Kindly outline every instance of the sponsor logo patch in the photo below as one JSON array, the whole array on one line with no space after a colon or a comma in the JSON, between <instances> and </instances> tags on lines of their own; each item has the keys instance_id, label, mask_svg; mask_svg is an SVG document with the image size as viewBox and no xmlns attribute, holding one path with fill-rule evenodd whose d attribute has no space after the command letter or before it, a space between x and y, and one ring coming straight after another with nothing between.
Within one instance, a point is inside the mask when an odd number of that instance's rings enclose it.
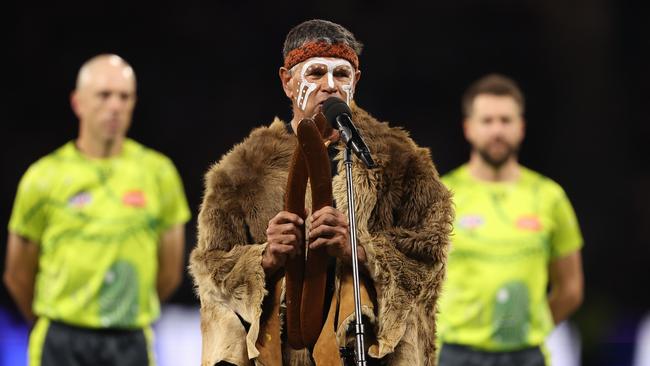
<instances>
[{"instance_id":1,"label":"sponsor logo patch","mask_svg":"<svg viewBox=\"0 0 650 366\"><path fill-rule=\"evenodd\" d=\"M485 222L484 218L480 215L476 214L470 214L464 216L460 218L458 223L460 227L464 228L465 229L475 229L483 225Z\"/></svg>"},{"instance_id":2,"label":"sponsor logo patch","mask_svg":"<svg viewBox=\"0 0 650 366\"><path fill-rule=\"evenodd\" d=\"M538 216L534 215L521 215L516 221L516 227L519 229L529 231L538 231L542 230L542 224Z\"/></svg>"},{"instance_id":3,"label":"sponsor logo patch","mask_svg":"<svg viewBox=\"0 0 650 366\"><path fill-rule=\"evenodd\" d=\"M122 201L125 206L137 207L140 208L146 206L146 201L145 196L143 192L139 190L132 190L125 193L122 198Z\"/></svg>"},{"instance_id":4,"label":"sponsor logo patch","mask_svg":"<svg viewBox=\"0 0 650 366\"><path fill-rule=\"evenodd\" d=\"M88 192L80 192L68 199L68 206L71 207L75 208L80 209L84 207L89 204L92 200L92 195Z\"/></svg>"}]
</instances>

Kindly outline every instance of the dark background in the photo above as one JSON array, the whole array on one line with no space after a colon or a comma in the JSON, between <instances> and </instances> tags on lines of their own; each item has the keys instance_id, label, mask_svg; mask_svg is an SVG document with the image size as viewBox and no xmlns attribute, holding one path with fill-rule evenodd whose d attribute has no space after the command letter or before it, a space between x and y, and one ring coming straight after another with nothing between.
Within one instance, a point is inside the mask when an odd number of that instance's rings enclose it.
<instances>
[{"instance_id":1,"label":"dark background","mask_svg":"<svg viewBox=\"0 0 650 366\"><path fill-rule=\"evenodd\" d=\"M281 89L277 71L282 62L281 46L288 29L304 20L318 17L338 22L349 28L366 46L361 58L362 77L356 93L356 102L379 118L408 129L417 143L429 147L441 174L466 161L469 152L460 128L460 96L468 83L489 72L501 72L518 80L527 98L528 135L521 153L521 163L556 180L564 187L575 206L585 239L584 260L586 279L586 301L574 318L583 336L583 360L586 365L625 365L630 361L637 321L650 310L650 167L647 148L650 135L647 118L650 18L639 2L596 0L556 1L446 1L442 2L348 1L295 2L180 2L151 5L135 2L76 2L40 4L24 1L3 5L2 90L0 101L1 164L0 223L7 224L19 179L29 164L76 136L78 124L68 104L79 65L97 53L116 52L132 64L137 75L139 99L130 136L170 156L182 175L194 218L188 226L188 252L194 244L195 219L202 196L202 176L208 167L255 126L269 123L275 115L290 119L289 103ZM190 282L187 280L171 301L195 304ZM0 234L0 259L4 264L6 228ZM1 306L12 306L4 287L0 287Z\"/></svg>"}]
</instances>

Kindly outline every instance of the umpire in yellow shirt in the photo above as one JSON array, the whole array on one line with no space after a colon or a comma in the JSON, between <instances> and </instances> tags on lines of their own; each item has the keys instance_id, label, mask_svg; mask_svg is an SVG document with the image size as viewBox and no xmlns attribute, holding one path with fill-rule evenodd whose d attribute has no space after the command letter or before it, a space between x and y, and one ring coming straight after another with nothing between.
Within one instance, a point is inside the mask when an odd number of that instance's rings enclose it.
<instances>
[{"instance_id":1,"label":"umpire in yellow shirt","mask_svg":"<svg viewBox=\"0 0 650 366\"><path fill-rule=\"evenodd\" d=\"M580 252L583 242L574 211L563 189L550 179L519 164L518 151L525 134L524 97L516 83L505 76L493 74L484 77L473 83L463 95L464 133L472 148L469 162L459 167L443 177L443 182L453 191L456 210L456 218L449 257L447 278L440 301L439 333L442 346L439 356L439 366L542 366L547 364L542 347L554 325L567 318L581 304L583 295L583 276Z\"/></svg>"},{"instance_id":2,"label":"umpire in yellow shirt","mask_svg":"<svg viewBox=\"0 0 650 366\"><path fill-rule=\"evenodd\" d=\"M20 182L9 224L9 237L4 278L8 290L27 319L36 321L29 341L29 365L59 365L82 366L100 365L131 366L153 365L150 325L160 314L159 301L169 297L180 282L183 273L184 227L190 215L180 178L172 162L166 157L126 137L136 99L135 75L130 65L117 55L99 55L86 62L79 71L76 88L71 97L72 107L79 120L79 136L31 165Z\"/></svg>"}]
</instances>

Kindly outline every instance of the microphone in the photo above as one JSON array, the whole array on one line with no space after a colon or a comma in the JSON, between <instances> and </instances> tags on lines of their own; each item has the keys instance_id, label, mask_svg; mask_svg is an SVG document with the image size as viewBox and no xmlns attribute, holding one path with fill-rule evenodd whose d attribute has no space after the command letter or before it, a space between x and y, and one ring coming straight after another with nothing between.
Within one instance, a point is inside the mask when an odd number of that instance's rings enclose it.
<instances>
[{"instance_id":1,"label":"microphone","mask_svg":"<svg viewBox=\"0 0 650 366\"><path fill-rule=\"evenodd\" d=\"M365 142L354 125L351 118L352 113L348 105L342 99L335 97L330 97L322 104L322 111L326 118L333 127L339 130L342 137L347 146L351 148L360 160L369 168L375 168L376 165Z\"/></svg>"}]
</instances>

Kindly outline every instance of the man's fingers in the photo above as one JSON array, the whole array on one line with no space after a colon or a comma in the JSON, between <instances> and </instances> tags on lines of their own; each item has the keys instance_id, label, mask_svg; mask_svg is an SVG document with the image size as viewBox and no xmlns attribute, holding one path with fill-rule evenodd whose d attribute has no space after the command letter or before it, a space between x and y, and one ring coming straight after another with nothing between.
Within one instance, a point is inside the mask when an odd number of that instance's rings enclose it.
<instances>
[{"instance_id":1,"label":"man's fingers","mask_svg":"<svg viewBox=\"0 0 650 366\"><path fill-rule=\"evenodd\" d=\"M267 228L267 236L270 235L291 234L300 235L302 231L300 227L292 223L286 223L284 224L276 224L272 225Z\"/></svg>"},{"instance_id":2,"label":"man's fingers","mask_svg":"<svg viewBox=\"0 0 650 366\"><path fill-rule=\"evenodd\" d=\"M323 237L319 237L319 238L313 241L309 244L309 249L312 250L317 249L321 247L327 247L332 239L327 238Z\"/></svg>"},{"instance_id":3,"label":"man's fingers","mask_svg":"<svg viewBox=\"0 0 650 366\"><path fill-rule=\"evenodd\" d=\"M325 215L320 216L312 221L311 226L313 227L317 227L322 225L333 226L337 226L343 224L334 216L329 214L325 214Z\"/></svg>"},{"instance_id":4,"label":"man's fingers","mask_svg":"<svg viewBox=\"0 0 650 366\"><path fill-rule=\"evenodd\" d=\"M348 226L347 217L340 212L335 210L333 210L337 212L333 212L327 211L328 212L323 212L319 210L320 214L318 215L312 215L310 218L312 227L321 225L325 224L331 226Z\"/></svg>"},{"instance_id":5,"label":"man's fingers","mask_svg":"<svg viewBox=\"0 0 650 366\"><path fill-rule=\"evenodd\" d=\"M280 244L286 245L290 245L295 246L295 242L296 244L298 239L297 235L293 234L284 234L280 235L274 236L274 241Z\"/></svg>"},{"instance_id":6,"label":"man's fingers","mask_svg":"<svg viewBox=\"0 0 650 366\"><path fill-rule=\"evenodd\" d=\"M276 253L285 254L289 254L292 252L296 251L296 247L292 245L288 244L283 244L277 243L279 244L274 245L273 249Z\"/></svg>"},{"instance_id":7,"label":"man's fingers","mask_svg":"<svg viewBox=\"0 0 650 366\"><path fill-rule=\"evenodd\" d=\"M319 237L332 237L337 235L344 236L347 234L347 227L335 226L321 225L316 227L315 227L310 230L308 235L309 239L313 239Z\"/></svg>"},{"instance_id":8,"label":"man's fingers","mask_svg":"<svg viewBox=\"0 0 650 366\"><path fill-rule=\"evenodd\" d=\"M275 243L275 244L271 246L271 252L277 256L278 255L288 255L292 257L300 253L301 253L300 249L293 245L289 244L287 244Z\"/></svg>"},{"instance_id":9,"label":"man's fingers","mask_svg":"<svg viewBox=\"0 0 650 366\"><path fill-rule=\"evenodd\" d=\"M303 225L304 221L301 217L293 213L285 211L281 211L269 221L269 226L273 225L278 224L292 223L296 225Z\"/></svg>"},{"instance_id":10,"label":"man's fingers","mask_svg":"<svg viewBox=\"0 0 650 366\"><path fill-rule=\"evenodd\" d=\"M308 238L311 240L315 239L319 237L330 237L334 235L333 231L333 227L324 225L320 225L322 226L315 227L310 230L308 234Z\"/></svg>"},{"instance_id":11,"label":"man's fingers","mask_svg":"<svg viewBox=\"0 0 650 366\"><path fill-rule=\"evenodd\" d=\"M289 234L285 235L280 235L274 236L268 241L274 245L279 244L284 245L288 245L299 249L303 246L303 241L296 236L292 234Z\"/></svg>"},{"instance_id":12,"label":"man's fingers","mask_svg":"<svg viewBox=\"0 0 650 366\"><path fill-rule=\"evenodd\" d=\"M312 221L314 221L320 217L324 215L330 214L334 216L337 216L338 212L339 214L340 212L331 206L326 206L312 213Z\"/></svg>"},{"instance_id":13,"label":"man's fingers","mask_svg":"<svg viewBox=\"0 0 650 366\"><path fill-rule=\"evenodd\" d=\"M317 249L323 247L330 249L337 253L344 251L345 242L345 238L340 236L336 236L331 238L324 237L320 237L313 241L309 245L309 250Z\"/></svg>"}]
</instances>

